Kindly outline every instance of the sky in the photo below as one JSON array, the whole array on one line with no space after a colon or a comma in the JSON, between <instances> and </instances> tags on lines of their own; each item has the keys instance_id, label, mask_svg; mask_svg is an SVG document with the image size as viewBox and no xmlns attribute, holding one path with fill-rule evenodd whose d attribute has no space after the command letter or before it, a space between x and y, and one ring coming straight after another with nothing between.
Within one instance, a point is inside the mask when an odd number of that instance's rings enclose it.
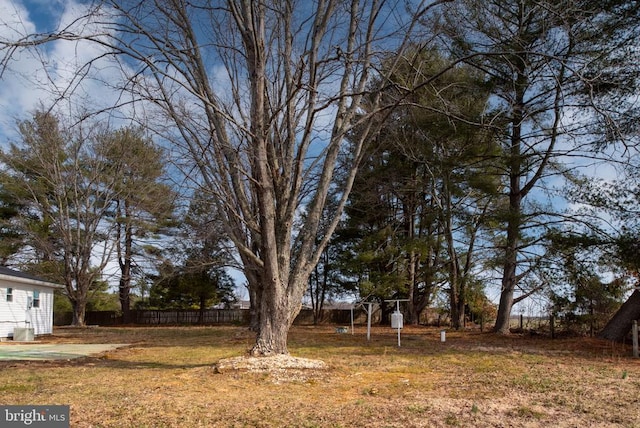
<instances>
[{"instance_id":1,"label":"sky","mask_svg":"<svg viewBox=\"0 0 640 428\"><path fill-rule=\"evenodd\" d=\"M115 69L108 59L94 63L91 70L91 78L79 82L77 69L91 59L100 55L100 49L95 43L83 42L53 41L34 49L18 51L7 61L0 80L0 138L5 141L16 137L16 121L28 119L35 109L42 105L50 105L53 100L59 99L73 87L75 93L73 100L61 106L60 113L82 110L86 104L92 107L105 106L116 100L117 94L106 91L103 82L108 82ZM32 0L26 1L0 0L0 39L5 40L15 40L34 33L45 33L61 27L70 32L78 33L82 31L75 19L86 11L86 6L74 1L52 1Z\"/></svg>"},{"instance_id":2,"label":"sky","mask_svg":"<svg viewBox=\"0 0 640 428\"><path fill-rule=\"evenodd\" d=\"M38 87L37 81L41 78L35 70L40 68L40 61L32 55L22 52L11 58L2 74L2 79L0 83L0 136L4 139L15 136L15 124L17 120L21 120L38 104L40 99L47 97L45 91ZM12 40L25 34L37 31L37 25L31 20L31 16L23 4L9 0L0 0L0 37L4 40L8 39Z\"/></svg>"}]
</instances>

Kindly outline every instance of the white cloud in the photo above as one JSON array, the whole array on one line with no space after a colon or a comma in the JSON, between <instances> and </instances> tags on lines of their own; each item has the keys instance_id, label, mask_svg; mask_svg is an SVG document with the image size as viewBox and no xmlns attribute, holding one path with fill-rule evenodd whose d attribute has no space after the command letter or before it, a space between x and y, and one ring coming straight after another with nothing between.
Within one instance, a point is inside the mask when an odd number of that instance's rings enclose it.
<instances>
[{"instance_id":1,"label":"white cloud","mask_svg":"<svg viewBox=\"0 0 640 428\"><path fill-rule=\"evenodd\" d=\"M23 36L31 33L35 30L35 26L29 17L29 13L25 6L20 2L17 3L10 0L0 0L0 13L2 25L0 27L0 37L4 38L16 36Z\"/></svg>"},{"instance_id":2,"label":"white cloud","mask_svg":"<svg viewBox=\"0 0 640 428\"><path fill-rule=\"evenodd\" d=\"M1 135L14 135L15 119L21 116L23 112L32 108L40 97L39 92L25 77L31 74L38 67L40 62L31 52L21 51L15 53L7 64L7 68L3 73L0 88L0 129ZM0 0L0 40L17 40L36 31L36 26L31 20L28 10L22 5L9 0Z\"/></svg>"},{"instance_id":3,"label":"white cloud","mask_svg":"<svg viewBox=\"0 0 640 428\"><path fill-rule=\"evenodd\" d=\"M118 96L115 91L108 89L104 82L115 82L119 77L119 70L108 56L94 62L90 61L104 54L104 48L95 43L84 41L57 40L35 47L14 52L3 73L0 85L0 136L3 140L15 138L16 134L16 121L26 119L41 103L47 106L54 100L69 97L61 107L61 113L74 114L73 109L81 109L85 107L98 108L105 107L114 103ZM58 28L76 34L99 33L100 27L85 18L89 5L74 1L52 2L29 2L29 7L34 9L28 10L24 3L8 0L0 0L0 40L18 40L29 34L41 33ZM84 72L89 72L89 78L82 78ZM85 66L91 62L91 67Z\"/></svg>"}]
</instances>

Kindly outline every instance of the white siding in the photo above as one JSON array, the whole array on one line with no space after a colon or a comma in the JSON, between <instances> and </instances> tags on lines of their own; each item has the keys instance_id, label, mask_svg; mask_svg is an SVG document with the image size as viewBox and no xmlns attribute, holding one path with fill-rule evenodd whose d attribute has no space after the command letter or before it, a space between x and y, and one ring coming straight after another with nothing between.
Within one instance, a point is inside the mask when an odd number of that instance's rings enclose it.
<instances>
[{"instance_id":1,"label":"white siding","mask_svg":"<svg viewBox=\"0 0 640 428\"><path fill-rule=\"evenodd\" d=\"M53 325L53 289L48 287L10 282L6 281L0 281L0 337L8 337L13 335L13 329L16 327L24 327L28 326L34 329L34 335L51 334ZM34 290L39 291L39 296L40 302L39 307L32 307L29 311L27 308L29 298L33 298L33 294ZM7 288L13 288L13 301L6 302Z\"/></svg>"}]
</instances>

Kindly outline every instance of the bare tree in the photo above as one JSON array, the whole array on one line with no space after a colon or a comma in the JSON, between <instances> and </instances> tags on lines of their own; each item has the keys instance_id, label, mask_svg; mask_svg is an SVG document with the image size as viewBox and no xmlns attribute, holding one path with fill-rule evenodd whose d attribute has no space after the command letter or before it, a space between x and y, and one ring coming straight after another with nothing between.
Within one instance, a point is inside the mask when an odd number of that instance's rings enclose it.
<instances>
[{"instance_id":1,"label":"bare tree","mask_svg":"<svg viewBox=\"0 0 640 428\"><path fill-rule=\"evenodd\" d=\"M384 51L403 53L418 20L445 0L409 3L397 1L321 0L316 2L230 0L215 3L168 0L152 2L102 1L86 16L94 24L86 26L93 34L79 34L65 29L42 35L31 35L5 43L3 65L18 48L46 43L49 39L91 40L103 46L121 66L126 78L120 89L154 105L163 116L156 130L171 142L180 155L189 177L211 196L224 214L226 232L237 248L258 314L258 334L252 355L287 354L287 332L299 310L308 278L338 222L360 161L363 146L375 129L359 112L359 106ZM339 202L328 227L320 233L319 224L327 199L336 194ZM345 137L359 121L365 129L355 141L347 143ZM343 169L337 181L333 170L338 166Z\"/></svg>"}]
</instances>

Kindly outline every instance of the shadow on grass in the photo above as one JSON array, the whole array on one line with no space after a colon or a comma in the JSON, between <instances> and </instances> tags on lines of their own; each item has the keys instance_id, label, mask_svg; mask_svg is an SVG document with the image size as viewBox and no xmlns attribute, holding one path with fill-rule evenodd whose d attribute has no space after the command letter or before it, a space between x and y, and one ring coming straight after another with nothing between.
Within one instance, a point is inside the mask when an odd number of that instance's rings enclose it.
<instances>
[{"instance_id":1,"label":"shadow on grass","mask_svg":"<svg viewBox=\"0 0 640 428\"><path fill-rule=\"evenodd\" d=\"M145 369L176 370L183 369L181 370L209 367L213 368L215 363L220 358L212 358L211 362L192 362L172 363L152 361L133 361L119 358L111 354L107 356L91 356L62 360L24 360L0 361L0 370L20 368L30 369L49 368L101 368L121 370L138 370Z\"/></svg>"}]
</instances>

